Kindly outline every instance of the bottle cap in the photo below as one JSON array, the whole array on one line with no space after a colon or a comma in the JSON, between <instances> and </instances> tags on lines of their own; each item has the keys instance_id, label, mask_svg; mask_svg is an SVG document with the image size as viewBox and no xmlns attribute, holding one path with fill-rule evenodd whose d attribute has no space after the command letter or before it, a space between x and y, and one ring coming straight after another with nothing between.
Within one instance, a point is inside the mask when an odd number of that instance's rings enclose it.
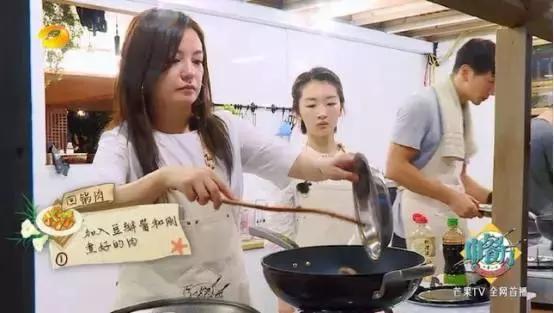
<instances>
[{"instance_id":1,"label":"bottle cap","mask_svg":"<svg viewBox=\"0 0 554 313\"><path fill-rule=\"evenodd\" d=\"M458 226L458 218L448 218L447 223L448 227L453 227Z\"/></svg>"},{"instance_id":2,"label":"bottle cap","mask_svg":"<svg viewBox=\"0 0 554 313\"><path fill-rule=\"evenodd\" d=\"M413 221L418 224L426 224L428 221L425 215L418 213L414 213L412 216Z\"/></svg>"}]
</instances>

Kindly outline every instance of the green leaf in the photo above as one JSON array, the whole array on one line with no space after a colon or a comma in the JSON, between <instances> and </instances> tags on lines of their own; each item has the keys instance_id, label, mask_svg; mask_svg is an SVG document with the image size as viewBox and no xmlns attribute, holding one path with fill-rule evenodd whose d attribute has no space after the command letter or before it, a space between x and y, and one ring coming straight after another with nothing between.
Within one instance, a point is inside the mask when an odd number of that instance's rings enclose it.
<instances>
[{"instance_id":1,"label":"green leaf","mask_svg":"<svg viewBox=\"0 0 554 313\"><path fill-rule=\"evenodd\" d=\"M26 208L24 212L26 213L27 218L34 222L36 219L38 208L36 205L23 194L24 195L22 195L25 201Z\"/></svg>"}]
</instances>

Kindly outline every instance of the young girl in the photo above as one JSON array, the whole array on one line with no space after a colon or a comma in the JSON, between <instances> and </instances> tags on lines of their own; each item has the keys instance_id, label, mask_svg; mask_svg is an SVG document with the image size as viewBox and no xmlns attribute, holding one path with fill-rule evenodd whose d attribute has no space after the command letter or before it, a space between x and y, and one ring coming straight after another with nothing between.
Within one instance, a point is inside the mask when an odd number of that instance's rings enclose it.
<instances>
[{"instance_id":1,"label":"young girl","mask_svg":"<svg viewBox=\"0 0 554 313\"><path fill-rule=\"evenodd\" d=\"M321 159L330 159L334 157L347 155L344 146L336 140L335 135L339 118L344 111L344 97L342 85L338 76L329 69L321 67L317 67L299 75L292 86L293 110L300 121L300 131L308 137L303 152ZM356 232L356 227L351 224L340 221L318 216L305 214L273 214L268 217L268 227L289 237L295 241L301 246L336 244L344 244L357 241ZM300 204L315 203L314 207L322 207L343 211L340 213L354 215L351 184L342 184L335 182L314 183L300 180L293 180L285 190L286 201L292 202L295 206ZM279 313L294 312L294 308L279 299L278 303Z\"/></svg>"},{"instance_id":2,"label":"young girl","mask_svg":"<svg viewBox=\"0 0 554 313\"><path fill-rule=\"evenodd\" d=\"M251 172L282 186L292 177L309 180L342 179L356 180L356 175L349 171L353 162L353 156L345 154L334 158L319 159L306 152L292 149L278 139L261 135L250 126L229 114L212 112L210 82L203 32L197 23L182 13L168 10L151 9L135 17L130 25L122 51L119 75L116 88L116 112L112 127L102 135L94 162L98 174L104 181L116 183L116 204L121 206L169 201L179 203L181 224L191 246L192 256L174 256L152 261L123 264L118 281L117 308L153 300L177 297L210 297L248 303L249 299L247 279L241 250L237 216L238 208L221 205L222 197L233 198L242 196L242 172Z\"/></svg>"}]
</instances>

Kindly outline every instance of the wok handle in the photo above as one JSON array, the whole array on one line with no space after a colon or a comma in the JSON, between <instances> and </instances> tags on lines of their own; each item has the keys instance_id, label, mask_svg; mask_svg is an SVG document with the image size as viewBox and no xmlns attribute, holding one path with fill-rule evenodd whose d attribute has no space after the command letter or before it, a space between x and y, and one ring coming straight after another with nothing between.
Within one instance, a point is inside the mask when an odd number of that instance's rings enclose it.
<instances>
[{"instance_id":1,"label":"wok handle","mask_svg":"<svg viewBox=\"0 0 554 313\"><path fill-rule=\"evenodd\" d=\"M492 206L490 205L480 205L479 207L479 211L483 216L487 217L492 218Z\"/></svg>"},{"instance_id":2,"label":"wok handle","mask_svg":"<svg viewBox=\"0 0 554 313\"><path fill-rule=\"evenodd\" d=\"M409 281L419 279L433 274L435 270L435 266L432 264L425 264L425 265L413 267L405 269L393 271L386 273L383 277L380 289L374 292L373 296L372 294L373 299L380 299L384 295L386 291L387 285L391 283L398 282Z\"/></svg>"},{"instance_id":3,"label":"wok handle","mask_svg":"<svg viewBox=\"0 0 554 313\"><path fill-rule=\"evenodd\" d=\"M479 212L485 217L493 218L492 217L492 211L493 213L492 205L482 204L479 207ZM530 211L528 213L528 217L533 220L536 220L536 215Z\"/></svg>"},{"instance_id":4,"label":"wok handle","mask_svg":"<svg viewBox=\"0 0 554 313\"><path fill-rule=\"evenodd\" d=\"M249 234L253 236L265 239L287 250L292 249L299 248L298 244L289 238L279 233L275 232L263 227L249 227Z\"/></svg>"}]
</instances>

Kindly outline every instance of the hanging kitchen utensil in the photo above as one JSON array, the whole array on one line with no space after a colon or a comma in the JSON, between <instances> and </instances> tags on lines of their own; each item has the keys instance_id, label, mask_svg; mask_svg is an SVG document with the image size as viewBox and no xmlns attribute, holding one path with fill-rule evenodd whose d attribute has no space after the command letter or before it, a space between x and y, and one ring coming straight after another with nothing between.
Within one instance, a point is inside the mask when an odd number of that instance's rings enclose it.
<instances>
[{"instance_id":1,"label":"hanging kitchen utensil","mask_svg":"<svg viewBox=\"0 0 554 313\"><path fill-rule=\"evenodd\" d=\"M294 241L280 234L261 227L250 227L250 234L270 241L286 249L269 255L262 259L263 274L271 289L277 296L295 307L308 312L332 312L333 310L343 312L375 312L388 309L412 296L423 278L434 273L434 265L425 263L424 257L413 251L388 247L382 249L380 259L375 261L368 258L364 247L359 245L343 245L299 247Z\"/></svg>"},{"instance_id":2,"label":"hanging kitchen utensil","mask_svg":"<svg viewBox=\"0 0 554 313\"><path fill-rule=\"evenodd\" d=\"M257 106L252 102L249 107L251 114L251 121L254 126L256 126L256 112Z\"/></svg>"},{"instance_id":3,"label":"hanging kitchen utensil","mask_svg":"<svg viewBox=\"0 0 554 313\"><path fill-rule=\"evenodd\" d=\"M116 55L120 55L120 38L118 30L118 25L117 14L116 17L116 21L115 30L114 43L115 53Z\"/></svg>"},{"instance_id":4,"label":"hanging kitchen utensil","mask_svg":"<svg viewBox=\"0 0 554 313\"><path fill-rule=\"evenodd\" d=\"M363 246L372 260L377 260L381 255L383 249L388 246L392 238L393 229L392 208L385 179L379 172L372 170L363 154L357 152L354 159L354 172L358 174L359 180L353 184L353 194L357 220L360 222L358 227Z\"/></svg>"},{"instance_id":5,"label":"hanging kitchen utensil","mask_svg":"<svg viewBox=\"0 0 554 313\"><path fill-rule=\"evenodd\" d=\"M63 176L67 176L70 166L70 164L61 157L61 153L60 152L55 146L56 145L51 145L50 150L55 169L57 174L62 174Z\"/></svg>"},{"instance_id":6,"label":"hanging kitchen utensil","mask_svg":"<svg viewBox=\"0 0 554 313\"><path fill-rule=\"evenodd\" d=\"M215 299L185 298L175 298L173 299L166 299L147 302L131 306L113 311L112 313L184 313L260 313L260 312L248 306L234 302Z\"/></svg>"},{"instance_id":7,"label":"hanging kitchen utensil","mask_svg":"<svg viewBox=\"0 0 554 313\"><path fill-rule=\"evenodd\" d=\"M295 129L294 128L297 122L297 119L295 115L291 112L291 114L290 112L287 118L288 123L291 125L291 129Z\"/></svg>"}]
</instances>

